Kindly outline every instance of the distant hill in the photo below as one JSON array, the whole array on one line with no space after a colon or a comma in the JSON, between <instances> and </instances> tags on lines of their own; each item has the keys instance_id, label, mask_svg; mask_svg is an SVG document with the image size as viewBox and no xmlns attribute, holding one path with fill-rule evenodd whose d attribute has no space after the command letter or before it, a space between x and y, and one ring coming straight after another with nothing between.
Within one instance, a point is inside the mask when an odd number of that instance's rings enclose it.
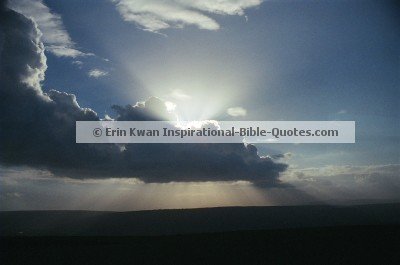
<instances>
[{"instance_id":1,"label":"distant hill","mask_svg":"<svg viewBox=\"0 0 400 265\"><path fill-rule=\"evenodd\" d=\"M125 212L64 211L10 211L0 212L0 236L21 236L25 235L34 236L112 236L164 235L208 233L230 231L286 229L291 228L347 226L374 225L400 225L400 204L378 204L376 205L342 206L328 206L324 205L300 206L252 207L232 207L168 210L160 210Z\"/></svg>"}]
</instances>

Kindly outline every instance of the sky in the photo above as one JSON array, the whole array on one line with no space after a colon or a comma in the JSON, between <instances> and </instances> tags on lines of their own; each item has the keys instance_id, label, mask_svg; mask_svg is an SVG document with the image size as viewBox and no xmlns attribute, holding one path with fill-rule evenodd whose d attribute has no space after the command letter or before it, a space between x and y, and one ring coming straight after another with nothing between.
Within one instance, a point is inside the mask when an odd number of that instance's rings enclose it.
<instances>
[{"instance_id":1,"label":"sky","mask_svg":"<svg viewBox=\"0 0 400 265\"><path fill-rule=\"evenodd\" d=\"M11 0L2 7L0 45L1 86L0 151L0 210L51 209L130 210L146 209L320 203L348 203L363 201L398 201L400 197L400 117L400 30L399 5L394 1L319 1L301 0L297 1L225 0L217 1L149 0L145 1L113 0L63 1ZM114 145L93 146L75 143L75 120L148 120L168 117L172 113L181 120L351 120L356 122L356 144L261 144L247 146L235 144L198 146L127 145L124 150Z\"/></svg>"}]
</instances>

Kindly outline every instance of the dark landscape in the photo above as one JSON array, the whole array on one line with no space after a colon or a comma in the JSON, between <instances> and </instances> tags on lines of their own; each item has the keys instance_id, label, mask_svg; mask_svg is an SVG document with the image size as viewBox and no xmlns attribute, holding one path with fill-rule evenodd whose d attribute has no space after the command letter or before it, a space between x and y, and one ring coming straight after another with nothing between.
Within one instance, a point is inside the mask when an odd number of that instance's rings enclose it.
<instances>
[{"instance_id":1,"label":"dark landscape","mask_svg":"<svg viewBox=\"0 0 400 265\"><path fill-rule=\"evenodd\" d=\"M46 211L0 212L1 256L2 264L183 264L362 264L400 264L400 204L381 204L383 205L339 206L238 207L127 212Z\"/></svg>"}]
</instances>

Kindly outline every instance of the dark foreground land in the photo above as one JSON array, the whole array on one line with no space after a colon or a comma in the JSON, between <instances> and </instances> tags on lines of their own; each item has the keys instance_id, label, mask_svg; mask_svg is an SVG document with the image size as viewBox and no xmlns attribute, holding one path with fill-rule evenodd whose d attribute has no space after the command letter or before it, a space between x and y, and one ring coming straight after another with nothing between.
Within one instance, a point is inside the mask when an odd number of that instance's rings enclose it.
<instances>
[{"instance_id":1,"label":"dark foreground land","mask_svg":"<svg viewBox=\"0 0 400 265\"><path fill-rule=\"evenodd\" d=\"M250 231L243 231L205 234L135 237L1 237L1 264L400 264L400 226L361 226L359 227L346 227Z\"/></svg>"},{"instance_id":2,"label":"dark foreground land","mask_svg":"<svg viewBox=\"0 0 400 265\"><path fill-rule=\"evenodd\" d=\"M46 212L0 212L0 264L400 264L400 220L399 204L342 207L318 206L284 207L257 207L151 211L118 213L114 212L72 212L68 211Z\"/></svg>"}]
</instances>

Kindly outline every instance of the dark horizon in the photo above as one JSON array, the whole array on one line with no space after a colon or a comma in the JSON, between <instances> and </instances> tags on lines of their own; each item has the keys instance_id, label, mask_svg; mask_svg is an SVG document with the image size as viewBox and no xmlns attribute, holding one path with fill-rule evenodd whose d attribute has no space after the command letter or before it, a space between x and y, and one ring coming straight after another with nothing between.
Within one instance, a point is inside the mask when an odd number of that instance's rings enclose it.
<instances>
[{"instance_id":1,"label":"dark horizon","mask_svg":"<svg viewBox=\"0 0 400 265\"><path fill-rule=\"evenodd\" d=\"M121 212L105 211L64 211L60 210L48 211L0 211L0 236L122 236L165 235L218 232L253 230L266 230L348 226L379 225L400 225L400 202L391 204L378 204L343 206L321 205L292 206L226 207L187 209L169 209Z\"/></svg>"}]
</instances>

